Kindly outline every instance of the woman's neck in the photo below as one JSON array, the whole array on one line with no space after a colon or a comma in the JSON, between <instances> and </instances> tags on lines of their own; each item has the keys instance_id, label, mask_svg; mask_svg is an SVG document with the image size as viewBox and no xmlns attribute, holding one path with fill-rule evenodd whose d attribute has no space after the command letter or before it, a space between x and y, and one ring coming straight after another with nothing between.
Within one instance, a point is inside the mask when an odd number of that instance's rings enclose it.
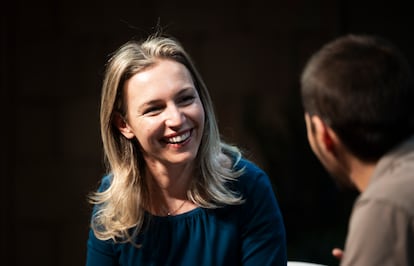
<instances>
[{"instance_id":1,"label":"woman's neck","mask_svg":"<svg viewBox=\"0 0 414 266\"><path fill-rule=\"evenodd\" d=\"M163 194L173 196L177 196L182 193L187 191L190 180L193 174L193 164L173 165L167 165L157 162L147 162L146 172L145 174L148 179L148 182L153 190L158 190Z\"/></svg>"},{"instance_id":2,"label":"woman's neck","mask_svg":"<svg viewBox=\"0 0 414 266\"><path fill-rule=\"evenodd\" d=\"M193 177L193 166L189 164L183 165L167 165L157 162L147 162L146 167L145 176L147 183L149 194L149 203L148 210L153 214L162 216L167 215L175 215L187 211L189 207L193 206L193 204L189 204L187 194L191 180Z\"/></svg>"}]
</instances>

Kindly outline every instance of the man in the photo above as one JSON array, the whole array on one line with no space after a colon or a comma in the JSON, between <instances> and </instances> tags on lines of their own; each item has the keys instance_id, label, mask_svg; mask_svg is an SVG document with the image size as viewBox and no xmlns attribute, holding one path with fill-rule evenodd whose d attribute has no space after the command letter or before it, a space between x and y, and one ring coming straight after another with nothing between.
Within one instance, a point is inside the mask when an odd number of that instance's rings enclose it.
<instances>
[{"instance_id":1,"label":"man","mask_svg":"<svg viewBox=\"0 0 414 266\"><path fill-rule=\"evenodd\" d=\"M340 183L352 185L361 192L354 205L349 226L344 252L338 249L333 249L333 254L341 260L341 265L369 266L374 265L414 265L414 137L414 84L412 71L408 63L398 49L386 40L372 36L352 34L340 37L325 45L309 59L301 76L301 89L309 144L315 154L330 174Z\"/></svg>"}]
</instances>

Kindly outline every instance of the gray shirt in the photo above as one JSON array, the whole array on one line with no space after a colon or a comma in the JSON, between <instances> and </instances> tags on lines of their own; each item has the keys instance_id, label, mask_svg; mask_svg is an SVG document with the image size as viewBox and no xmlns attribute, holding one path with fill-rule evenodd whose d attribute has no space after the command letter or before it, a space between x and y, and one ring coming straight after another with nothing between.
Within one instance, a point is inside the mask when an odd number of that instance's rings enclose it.
<instances>
[{"instance_id":1,"label":"gray shirt","mask_svg":"<svg viewBox=\"0 0 414 266\"><path fill-rule=\"evenodd\" d=\"M371 266L388 265L396 266L401 265L414 265L414 137L401 145L384 156L378 163L367 189L360 195L355 203L351 216L344 254L341 265Z\"/></svg>"}]
</instances>

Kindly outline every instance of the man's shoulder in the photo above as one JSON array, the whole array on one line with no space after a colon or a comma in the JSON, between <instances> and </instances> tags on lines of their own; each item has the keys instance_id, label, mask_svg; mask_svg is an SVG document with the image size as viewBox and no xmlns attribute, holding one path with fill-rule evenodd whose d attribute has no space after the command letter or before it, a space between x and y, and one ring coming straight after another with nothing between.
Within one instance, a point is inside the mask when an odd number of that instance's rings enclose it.
<instances>
[{"instance_id":1,"label":"man's shoulder","mask_svg":"<svg viewBox=\"0 0 414 266\"><path fill-rule=\"evenodd\" d=\"M410 161L407 160L402 161L397 165L392 166L395 169L389 169L378 179L370 183L365 191L359 196L358 202L378 201L384 204L388 204L404 210L414 217L414 195L413 191L414 185L414 156Z\"/></svg>"}]
</instances>

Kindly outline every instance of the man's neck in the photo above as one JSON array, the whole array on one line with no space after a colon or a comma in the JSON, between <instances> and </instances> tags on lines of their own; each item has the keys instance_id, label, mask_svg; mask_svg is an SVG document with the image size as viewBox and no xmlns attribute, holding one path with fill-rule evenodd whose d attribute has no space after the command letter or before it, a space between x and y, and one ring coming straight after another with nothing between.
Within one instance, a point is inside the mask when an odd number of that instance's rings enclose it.
<instances>
[{"instance_id":1,"label":"man's neck","mask_svg":"<svg viewBox=\"0 0 414 266\"><path fill-rule=\"evenodd\" d=\"M364 192L368 185L375 169L377 162L364 162L356 158L353 158L350 163L350 178L360 192Z\"/></svg>"}]
</instances>

